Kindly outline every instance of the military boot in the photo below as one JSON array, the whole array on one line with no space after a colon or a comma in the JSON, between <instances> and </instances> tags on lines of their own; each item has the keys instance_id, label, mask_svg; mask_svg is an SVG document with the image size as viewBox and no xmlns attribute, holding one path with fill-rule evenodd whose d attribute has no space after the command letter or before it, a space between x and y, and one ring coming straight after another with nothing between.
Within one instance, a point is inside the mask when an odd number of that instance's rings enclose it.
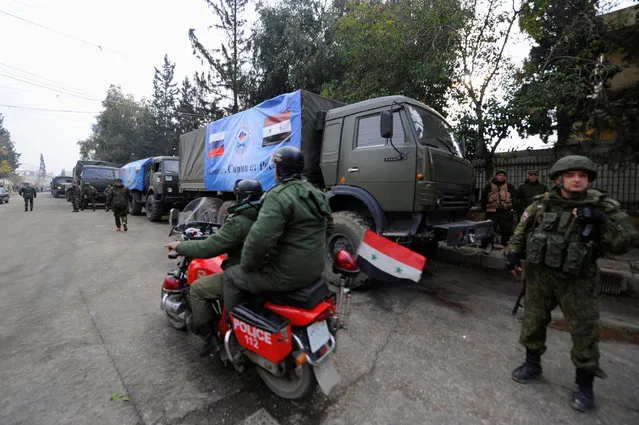
<instances>
[{"instance_id":1,"label":"military boot","mask_svg":"<svg viewBox=\"0 0 639 425\"><path fill-rule=\"evenodd\" d=\"M220 351L222 347L220 342L217 337L216 326L213 324L208 324L203 326L199 329L200 335L204 338L205 342L199 353L200 357L205 357L209 355L214 355Z\"/></svg>"},{"instance_id":2,"label":"military boot","mask_svg":"<svg viewBox=\"0 0 639 425\"><path fill-rule=\"evenodd\" d=\"M530 350L526 350L526 358L524 363L512 372L512 379L520 383L527 383L531 381L539 379L542 375L541 358L540 354Z\"/></svg>"},{"instance_id":3,"label":"military boot","mask_svg":"<svg viewBox=\"0 0 639 425\"><path fill-rule=\"evenodd\" d=\"M127 219L123 218L125 219L122 219L123 230L126 232L128 230L127 223Z\"/></svg>"},{"instance_id":4,"label":"military boot","mask_svg":"<svg viewBox=\"0 0 639 425\"><path fill-rule=\"evenodd\" d=\"M578 387L572 393L572 398L571 405L576 411L583 412L595 408L593 388L594 375L584 369L578 368L576 370L576 377L575 381Z\"/></svg>"}]
</instances>

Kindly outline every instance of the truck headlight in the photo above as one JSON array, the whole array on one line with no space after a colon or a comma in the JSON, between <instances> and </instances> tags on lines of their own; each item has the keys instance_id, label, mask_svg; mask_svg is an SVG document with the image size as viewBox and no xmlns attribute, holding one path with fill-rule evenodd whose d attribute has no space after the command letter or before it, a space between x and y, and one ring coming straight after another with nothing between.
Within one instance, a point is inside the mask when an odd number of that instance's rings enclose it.
<instances>
[{"instance_id":1,"label":"truck headlight","mask_svg":"<svg viewBox=\"0 0 639 425\"><path fill-rule=\"evenodd\" d=\"M167 192L170 193L172 192L172 188L170 186L168 189L167 187Z\"/></svg>"}]
</instances>

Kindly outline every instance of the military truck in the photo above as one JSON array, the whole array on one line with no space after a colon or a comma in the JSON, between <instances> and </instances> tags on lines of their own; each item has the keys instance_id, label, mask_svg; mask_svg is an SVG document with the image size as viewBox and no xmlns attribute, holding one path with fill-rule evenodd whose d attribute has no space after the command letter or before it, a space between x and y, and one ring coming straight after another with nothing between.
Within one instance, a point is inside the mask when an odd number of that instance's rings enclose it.
<instances>
[{"instance_id":1,"label":"military truck","mask_svg":"<svg viewBox=\"0 0 639 425\"><path fill-rule=\"evenodd\" d=\"M117 179L119 178L120 165L115 163L105 161L93 160L79 160L73 169L73 183L77 184L80 189L85 183L89 183L96 189L95 200L99 203L106 203L105 189ZM65 184L65 191L67 199L70 202L70 190L73 184Z\"/></svg>"},{"instance_id":2,"label":"military truck","mask_svg":"<svg viewBox=\"0 0 639 425\"><path fill-rule=\"evenodd\" d=\"M132 193L132 199L129 204L129 212L134 215L141 215L143 207L147 217L150 221L160 221L164 213L168 212L172 207L183 208L191 199L186 193L180 193L178 189L179 181L179 157L173 156L161 156L138 160L124 165L120 170L121 177L125 186L129 187Z\"/></svg>"},{"instance_id":3,"label":"military truck","mask_svg":"<svg viewBox=\"0 0 639 425\"><path fill-rule=\"evenodd\" d=\"M73 179L71 176L57 176L52 179L50 184L51 196L56 198L60 195L65 193L65 188L67 183L72 183Z\"/></svg>"},{"instance_id":4,"label":"military truck","mask_svg":"<svg viewBox=\"0 0 639 425\"><path fill-rule=\"evenodd\" d=\"M222 220L232 200L232 188L235 181L243 178L258 178L266 191L275 184L270 157L279 146L291 145L302 149L306 162L304 173L308 180L326 191L333 213L335 227L333 235L327 241L327 278L334 279L330 262L335 252L343 249L356 253L364 231L370 229L392 240L406 245L416 243L434 249L441 240L452 246L467 244L490 236L493 228L490 221L475 222L467 219L467 213L472 204L473 172L471 163L463 158L462 149L455 140L452 129L443 116L431 108L413 99L402 96L387 96L347 105L304 91L297 91L268 100L257 106L209 124L204 128L182 135L180 141L180 192L218 198L218 220ZM365 283L366 276L356 279L355 285Z\"/></svg>"}]
</instances>

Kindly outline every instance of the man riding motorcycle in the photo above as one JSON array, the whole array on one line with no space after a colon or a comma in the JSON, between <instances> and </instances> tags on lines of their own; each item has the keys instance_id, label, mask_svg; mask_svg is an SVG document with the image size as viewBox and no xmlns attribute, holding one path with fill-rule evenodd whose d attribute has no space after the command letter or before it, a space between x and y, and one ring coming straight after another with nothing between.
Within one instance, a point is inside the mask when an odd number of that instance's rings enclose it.
<instances>
[{"instance_id":1,"label":"man riding motorcycle","mask_svg":"<svg viewBox=\"0 0 639 425\"><path fill-rule=\"evenodd\" d=\"M224 298L226 310L230 313L234 307L243 302L247 292L253 294L261 292L287 292L308 286L321 277L324 269L324 257L326 238L332 231L333 223L328 200L324 193L302 178L304 167L304 158L302 152L294 147L286 146L277 150L272 157L275 179L277 183L264 197L259 216L248 234L242 250L240 265L236 265L225 271Z\"/></svg>"},{"instance_id":2,"label":"man riding motorcycle","mask_svg":"<svg viewBox=\"0 0 639 425\"><path fill-rule=\"evenodd\" d=\"M245 179L237 182L234 188L237 204L231 208L225 222L216 233L201 241L173 241L164 246L186 257L205 258L212 258L226 253L227 255L221 266L223 270L240 263L240 258L244 241L258 215L258 202L264 193L259 181L252 179ZM223 272L198 278L191 286L190 290L192 313L192 325L193 332L203 337L205 342L200 354L204 356L210 353L215 353L221 348L215 333L215 323L216 315L211 304L215 300L221 300L223 295Z\"/></svg>"}]
</instances>

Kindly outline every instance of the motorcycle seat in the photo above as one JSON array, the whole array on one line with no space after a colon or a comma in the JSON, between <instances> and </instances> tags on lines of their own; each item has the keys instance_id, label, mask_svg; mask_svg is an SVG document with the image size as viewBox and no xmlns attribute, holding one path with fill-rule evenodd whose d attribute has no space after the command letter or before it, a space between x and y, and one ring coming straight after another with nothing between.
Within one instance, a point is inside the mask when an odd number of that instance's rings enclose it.
<instances>
[{"instance_id":1,"label":"motorcycle seat","mask_svg":"<svg viewBox=\"0 0 639 425\"><path fill-rule=\"evenodd\" d=\"M324 279L320 278L310 285L306 287L289 292L270 293L268 298L273 304L282 305L307 309L312 309L323 300L332 296L333 294L328 287Z\"/></svg>"}]
</instances>

